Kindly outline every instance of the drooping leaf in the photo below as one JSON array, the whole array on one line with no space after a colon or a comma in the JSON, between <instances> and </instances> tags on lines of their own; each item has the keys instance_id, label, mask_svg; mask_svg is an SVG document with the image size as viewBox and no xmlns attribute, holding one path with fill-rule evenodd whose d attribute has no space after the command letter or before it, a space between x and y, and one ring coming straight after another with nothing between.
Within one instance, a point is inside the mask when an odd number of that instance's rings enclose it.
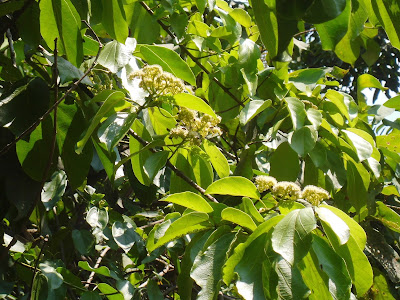
<instances>
[{"instance_id":1,"label":"drooping leaf","mask_svg":"<svg viewBox=\"0 0 400 300\"><path fill-rule=\"evenodd\" d=\"M135 229L130 223L126 222L122 223L117 221L113 223L112 230L112 235L115 241L122 250L126 253L128 253L136 242L140 241L141 238L140 238L139 234L135 232Z\"/></svg>"},{"instance_id":2,"label":"drooping leaf","mask_svg":"<svg viewBox=\"0 0 400 300\"><path fill-rule=\"evenodd\" d=\"M184 192L180 193L177 193L170 195L167 197L161 200L161 201L165 201L177 204L194 210L199 212L210 213L214 211L212 207L210 205L205 199L198 195L194 193L190 192Z\"/></svg>"},{"instance_id":3,"label":"drooping leaf","mask_svg":"<svg viewBox=\"0 0 400 300\"><path fill-rule=\"evenodd\" d=\"M226 158L221 152L216 145L207 139L205 139L202 144L205 151L209 157L212 165L220 178L223 178L229 176L229 171L230 171L228 162Z\"/></svg>"},{"instance_id":4,"label":"drooping leaf","mask_svg":"<svg viewBox=\"0 0 400 300\"><path fill-rule=\"evenodd\" d=\"M159 152L153 153L147 158L143 167L150 181L153 181L155 177L161 168L164 167L169 155L168 151L161 151Z\"/></svg>"},{"instance_id":5,"label":"drooping leaf","mask_svg":"<svg viewBox=\"0 0 400 300\"><path fill-rule=\"evenodd\" d=\"M125 12L123 6L123 1L121 0L110 1L106 0L102 0L103 13L102 16L102 24L109 35L113 38L120 43L124 43L129 34L129 29L126 20Z\"/></svg>"},{"instance_id":6,"label":"drooping leaf","mask_svg":"<svg viewBox=\"0 0 400 300\"><path fill-rule=\"evenodd\" d=\"M292 265L296 262L301 260L306 254L311 246L312 237L310 232L316 228L316 220L312 208L297 209L290 212L276 225L272 237L272 246L275 252L279 253L286 261Z\"/></svg>"},{"instance_id":7,"label":"drooping leaf","mask_svg":"<svg viewBox=\"0 0 400 300\"><path fill-rule=\"evenodd\" d=\"M40 1L40 29L43 37L50 49L54 50L54 42L57 38L58 54L66 54L68 61L77 67L79 67L83 59L83 49L82 36L80 31L81 29L81 19L76 9L70 0L57 1L53 0Z\"/></svg>"},{"instance_id":8,"label":"drooping leaf","mask_svg":"<svg viewBox=\"0 0 400 300\"><path fill-rule=\"evenodd\" d=\"M259 194L255 185L249 180L243 177L236 176L226 177L218 180L214 182L206 189L205 194L217 194L237 196L243 196L251 198L258 199L259 198Z\"/></svg>"},{"instance_id":9,"label":"drooping leaf","mask_svg":"<svg viewBox=\"0 0 400 300\"><path fill-rule=\"evenodd\" d=\"M98 61L101 65L109 69L111 72L116 73L120 69L126 65L127 65L132 56L133 49L132 49L121 43L115 40L113 40L105 45L103 50L101 52Z\"/></svg>"},{"instance_id":10,"label":"drooping leaf","mask_svg":"<svg viewBox=\"0 0 400 300\"><path fill-rule=\"evenodd\" d=\"M253 100L249 102L245 105L245 106L241 111L239 116L241 124L244 125L246 124L256 116L271 105L271 100L265 100L267 101L261 100Z\"/></svg>"},{"instance_id":11,"label":"drooping leaf","mask_svg":"<svg viewBox=\"0 0 400 300\"><path fill-rule=\"evenodd\" d=\"M314 235L313 240L312 247L313 251L317 257L323 271L328 275L330 280L329 289L331 294L334 299L348 299L350 296L351 280L344 260L330 247L328 243L318 236Z\"/></svg>"},{"instance_id":12,"label":"drooping leaf","mask_svg":"<svg viewBox=\"0 0 400 300\"><path fill-rule=\"evenodd\" d=\"M347 161L347 167L346 165L347 175L347 191L350 202L356 209L359 213L363 207L367 204L368 193L367 193L370 181L370 175L362 164L356 162L349 157Z\"/></svg>"},{"instance_id":13,"label":"drooping leaf","mask_svg":"<svg viewBox=\"0 0 400 300\"><path fill-rule=\"evenodd\" d=\"M255 206L252 200L246 197L244 197L243 200L244 212L245 212L252 217L255 221L260 223L264 222L264 219Z\"/></svg>"},{"instance_id":14,"label":"drooping leaf","mask_svg":"<svg viewBox=\"0 0 400 300\"><path fill-rule=\"evenodd\" d=\"M346 6L346 0L318 0L313 2L307 10L303 18L303 20L309 23L317 24L326 22L334 19L342 13Z\"/></svg>"},{"instance_id":15,"label":"drooping leaf","mask_svg":"<svg viewBox=\"0 0 400 300\"><path fill-rule=\"evenodd\" d=\"M348 240L350 236L350 230L346 223L340 218L331 211L326 208L322 207L315 208L319 218L321 219L323 227L328 226L329 226L333 232L334 232L338 239L341 245L345 244Z\"/></svg>"},{"instance_id":16,"label":"drooping leaf","mask_svg":"<svg viewBox=\"0 0 400 300\"><path fill-rule=\"evenodd\" d=\"M290 97L284 99L287 102L288 108L293 124L294 131L295 130L302 128L306 119L306 113L304 103L300 100L296 98Z\"/></svg>"},{"instance_id":17,"label":"drooping leaf","mask_svg":"<svg viewBox=\"0 0 400 300\"><path fill-rule=\"evenodd\" d=\"M191 85L195 85L195 78L191 70L184 60L174 51L167 48L158 46L150 45L141 45L140 52L143 56L146 61L150 64L157 64L161 66L163 70L168 72L172 74L178 78L182 79L186 81Z\"/></svg>"},{"instance_id":18,"label":"drooping leaf","mask_svg":"<svg viewBox=\"0 0 400 300\"><path fill-rule=\"evenodd\" d=\"M94 236L87 230L73 230L72 233L72 237L74 244L75 247L78 252L83 255L89 254L92 249L93 249L95 242Z\"/></svg>"},{"instance_id":19,"label":"drooping leaf","mask_svg":"<svg viewBox=\"0 0 400 300\"><path fill-rule=\"evenodd\" d=\"M109 285L105 283L99 283L97 286L100 291L107 296L107 299L112 300L124 300L124 297L120 292Z\"/></svg>"},{"instance_id":20,"label":"drooping leaf","mask_svg":"<svg viewBox=\"0 0 400 300\"><path fill-rule=\"evenodd\" d=\"M291 148L297 152L300 156L304 156L310 152L314 147L316 143L317 137L318 139L317 133L314 129L307 126L305 126L293 132L289 137L289 141Z\"/></svg>"}]
</instances>

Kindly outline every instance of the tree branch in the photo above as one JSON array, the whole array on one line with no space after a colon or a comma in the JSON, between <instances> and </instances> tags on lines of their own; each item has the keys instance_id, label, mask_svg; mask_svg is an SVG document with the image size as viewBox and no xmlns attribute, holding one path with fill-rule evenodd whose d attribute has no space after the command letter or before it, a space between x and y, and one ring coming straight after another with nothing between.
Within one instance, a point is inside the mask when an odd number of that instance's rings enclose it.
<instances>
[{"instance_id":1,"label":"tree branch","mask_svg":"<svg viewBox=\"0 0 400 300\"><path fill-rule=\"evenodd\" d=\"M178 44L177 38L174 34L161 20L157 19L157 23L161 26L163 30L167 32L168 35L176 41L182 52L183 52L187 55L208 75L210 75L210 71L206 69L194 55L183 45L179 43ZM229 88L228 88L220 82L217 78L213 76L212 79L218 86L236 102L241 106L244 107L244 104L231 92ZM139 2L144 9L151 15L152 15L153 17L154 13L150 7L145 3L141 1L142 2Z\"/></svg>"},{"instance_id":2,"label":"tree branch","mask_svg":"<svg viewBox=\"0 0 400 300\"><path fill-rule=\"evenodd\" d=\"M93 268L96 269L99 267L103 259L107 253L111 248L109 247L107 247L103 249L103 250L100 254ZM94 278L95 274L96 274L95 272L91 272L87 281L85 285L85 288L88 288Z\"/></svg>"},{"instance_id":3,"label":"tree branch","mask_svg":"<svg viewBox=\"0 0 400 300\"><path fill-rule=\"evenodd\" d=\"M14 145L26 135L30 133L35 130L38 125L65 99L71 92L75 90L82 81L91 71L97 63L98 58L103 47L103 45L98 37L89 24L84 20L83 21L90 29L93 33L96 39L99 44L99 49L95 58L92 64L84 74L76 81L72 85L59 100L54 103L37 121L30 126L22 133L12 142L5 146L0 152L0 156L4 154L10 150Z\"/></svg>"},{"instance_id":4,"label":"tree branch","mask_svg":"<svg viewBox=\"0 0 400 300\"><path fill-rule=\"evenodd\" d=\"M205 189L204 189L191 179L185 175L182 171L177 168L168 160L165 165L172 170L177 176L181 178L198 191L208 199L213 202L218 203L218 202L214 197L210 195L205 193ZM147 146L149 143L132 130L131 131L130 129L129 134L141 143L142 145ZM152 148L148 149L153 153L157 152L158 151Z\"/></svg>"}]
</instances>

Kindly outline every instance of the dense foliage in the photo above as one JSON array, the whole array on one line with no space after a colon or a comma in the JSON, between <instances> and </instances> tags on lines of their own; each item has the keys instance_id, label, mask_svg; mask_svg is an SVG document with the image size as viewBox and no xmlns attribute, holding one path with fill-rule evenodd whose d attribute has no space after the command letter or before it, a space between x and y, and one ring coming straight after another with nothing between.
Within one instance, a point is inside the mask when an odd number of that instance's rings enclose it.
<instances>
[{"instance_id":1,"label":"dense foliage","mask_svg":"<svg viewBox=\"0 0 400 300\"><path fill-rule=\"evenodd\" d=\"M400 279L400 202L400 123L385 119L400 108L400 96L393 97L382 105L368 105L363 89L397 92L400 40L400 3L396 0L257 0L228 3L221 0L89 0L7 0L0 3L0 298L13 299L285 299L398 299ZM386 135L377 135L375 130L383 128Z\"/></svg>"}]
</instances>

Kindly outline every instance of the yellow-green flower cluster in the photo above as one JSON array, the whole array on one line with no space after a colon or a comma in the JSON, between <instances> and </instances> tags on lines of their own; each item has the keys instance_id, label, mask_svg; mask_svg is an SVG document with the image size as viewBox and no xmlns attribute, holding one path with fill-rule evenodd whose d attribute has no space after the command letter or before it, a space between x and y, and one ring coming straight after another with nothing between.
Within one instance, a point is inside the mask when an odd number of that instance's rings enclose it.
<instances>
[{"instance_id":1,"label":"yellow-green flower cluster","mask_svg":"<svg viewBox=\"0 0 400 300\"><path fill-rule=\"evenodd\" d=\"M324 200L326 200L330 198L330 196L328 192L324 189L316 186L310 185L308 185L303 189L302 194L302 198L307 201L311 204L315 206L317 206Z\"/></svg>"},{"instance_id":2,"label":"yellow-green flower cluster","mask_svg":"<svg viewBox=\"0 0 400 300\"><path fill-rule=\"evenodd\" d=\"M201 139L206 137L210 135L214 136L223 134L221 130L217 125L221 120L220 116L216 119L209 115L205 114L199 117L197 111L192 110L181 106L178 117L179 121L179 125L175 128L170 131L170 137L180 137L183 139L187 139L191 143L195 145L201 145Z\"/></svg>"},{"instance_id":3,"label":"yellow-green flower cluster","mask_svg":"<svg viewBox=\"0 0 400 300\"><path fill-rule=\"evenodd\" d=\"M301 198L301 190L300 186L293 182L284 181L276 183L272 189L272 193L283 200L293 201L298 199Z\"/></svg>"},{"instance_id":4,"label":"yellow-green flower cluster","mask_svg":"<svg viewBox=\"0 0 400 300\"><path fill-rule=\"evenodd\" d=\"M274 177L270 176L262 175L260 175L255 178L255 182L258 190L260 193L270 190L277 184L277 180Z\"/></svg>"},{"instance_id":5,"label":"yellow-green flower cluster","mask_svg":"<svg viewBox=\"0 0 400 300\"><path fill-rule=\"evenodd\" d=\"M148 65L143 68L129 75L130 80L136 79L140 79L139 87L146 91L156 100L161 97L165 96L169 96L185 92L186 91L186 87L182 80L179 79L170 73L163 71L159 65Z\"/></svg>"}]
</instances>

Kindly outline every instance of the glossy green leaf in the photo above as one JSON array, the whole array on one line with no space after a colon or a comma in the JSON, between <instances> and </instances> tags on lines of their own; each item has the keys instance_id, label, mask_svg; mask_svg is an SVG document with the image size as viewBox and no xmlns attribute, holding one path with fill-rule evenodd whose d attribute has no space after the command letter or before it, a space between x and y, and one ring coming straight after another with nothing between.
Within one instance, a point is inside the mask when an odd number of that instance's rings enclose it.
<instances>
[{"instance_id":1,"label":"glossy green leaf","mask_svg":"<svg viewBox=\"0 0 400 300\"><path fill-rule=\"evenodd\" d=\"M400 4L395 0L372 0L372 6L373 10L381 25L383 25L392 45L398 49L400 49L400 25L398 21L400 17Z\"/></svg>"},{"instance_id":2,"label":"glossy green leaf","mask_svg":"<svg viewBox=\"0 0 400 300\"><path fill-rule=\"evenodd\" d=\"M279 257L276 263L275 268L276 272L278 276L278 282L277 291L279 295L280 299L303 299L307 297L311 292L304 282L299 271L295 266L291 266L291 264L283 258Z\"/></svg>"},{"instance_id":3,"label":"glossy green leaf","mask_svg":"<svg viewBox=\"0 0 400 300\"><path fill-rule=\"evenodd\" d=\"M253 231L258 227L256 225L250 216L244 212L238 209L230 207L227 207L229 208L225 208L221 213L221 216L223 220L229 221L233 223L237 224L250 230Z\"/></svg>"},{"instance_id":4,"label":"glossy green leaf","mask_svg":"<svg viewBox=\"0 0 400 300\"><path fill-rule=\"evenodd\" d=\"M25 1L19 0L16 1L8 1L0 3L0 17L21 9L23 6Z\"/></svg>"},{"instance_id":5,"label":"glossy green leaf","mask_svg":"<svg viewBox=\"0 0 400 300\"><path fill-rule=\"evenodd\" d=\"M318 80L325 77L327 70L319 68L309 68L295 71L289 74L289 82L293 83L294 86L301 91L306 92L304 93L310 94L314 89L317 85ZM294 99L288 98L292 101L287 105L298 107L296 106L300 106L299 100L295 103L293 103Z\"/></svg>"},{"instance_id":6,"label":"glossy green leaf","mask_svg":"<svg viewBox=\"0 0 400 300\"><path fill-rule=\"evenodd\" d=\"M318 0L313 2L307 10L303 18L303 20L309 23L317 24L326 22L334 19L342 13L346 6L346 0Z\"/></svg>"},{"instance_id":7,"label":"glossy green leaf","mask_svg":"<svg viewBox=\"0 0 400 300\"><path fill-rule=\"evenodd\" d=\"M184 80L190 84L195 86L195 78L193 73L189 67L183 59L174 51L167 48L158 46L150 45L141 45L140 52L143 56L146 61L150 64L157 64L161 66L163 70L168 72L179 78Z\"/></svg>"},{"instance_id":8,"label":"glossy green leaf","mask_svg":"<svg viewBox=\"0 0 400 300\"><path fill-rule=\"evenodd\" d=\"M124 43L129 34L129 29L126 20L125 12L123 6L123 0L113 0L115 1L102 0L103 11L102 18L102 24L109 35L114 39L120 43Z\"/></svg>"},{"instance_id":9,"label":"glossy green leaf","mask_svg":"<svg viewBox=\"0 0 400 300\"><path fill-rule=\"evenodd\" d=\"M347 193L351 204L356 208L357 212L361 211L362 207L366 206L368 197L368 193L367 193L370 181L370 176L369 174L361 163L357 163L350 158L347 161L347 168L346 166L347 174Z\"/></svg>"},{"instance_id":10,"label":"glossy green leaf","mask_svg":"<svg viewBox=\"0 0 400 300\"><path fill-rule=\"evenodd\" d=\"M60 287L63 283L63 278L61 274L57 272L56 268L55 268L53 263L47 262L39 264L39 268L43 275L47 276L47 282L50 290L51 289L56 289Z\"/></svg>"},{"instance_id":11,"label":"glossy green leaf","mask_svg":"<svg viewBox=\"0 0 400 300\"><path fill-rule=\"evenodd\" d=\"M341 245L346 244L350 236L350 230L346 223L340 218L331 211L328 209L324 207L316 207L315 209L318 216L322 223L323 227L328 226L329 226L332 231L334 232L338 239Z\"/></svg>"},{"instance_id":12,"label":"glossy green leaf","mask_svg":"<svg viewBox=\"0 0 400 300\"><path fill-rule=\"evenodd\" d=\"M103 266L96 268L92 268L87 261L79 261L78 266L84 270L91 271L89 272L94 272L97 274L108 277L112 277L112 274L107 266Z\"/></svg>"},{"instance_id":13,"label":"glossy green leaf","mask_svg":"<svg viewBox=\"0 0 400 300\"><path fill-rule=\"evenodd\" d=\"M400 153L400 133L396 132L393 132L385 136L377 136L376 141L377 139L377 144L379 148L385 148L391 151L396 153Z\"/></svg>"},{"instance_id":14,"label":"glossy green leaf","mask_svg":"<svg viewBox=\"0 0 400 300\"><path fill-rule=\"evenodd\" d=\"M311 127L305 126L293 132L289 135L289 143L292 149L296 151L300 156L304 156L310 152L314 147L316 143L316 141L318 137L317 132Z\"/></svg>"},{"instance_id":15,"label":"glossy green leaf","mask_svg":"<svg viewBox=\"0 0 400 300\"><path fill-rule=\"evenodd\" d=\"M201 289L198 295L198 299L214 299L217 297L222 276L222 268L227 258L227 254L230 247L231 243L235 236L234 234L230 233L224 235L211 244L201 255L196 257L190 273L190 275L201 288Z\"/></svg>"},{"instance_id":16,"label":"glossy green leaf","mask_svg":"<svg viewBox=\"0 0 400 300\"><path fill-rule=\"evenodd\" d=\"M349 299L350 297L351 281L349 273L346 267L345 261L332 249L328 243L318 236L314 235L313 238L312 248L317 257L323 271L328 275L330 280L329 289L331 294L334 299Z\"/></svg>"},{"instance_id":17,"label":"glossy green leaf","mask_svg":"<svg viewBox=\"0 0 400 300\"><path fill-rule=\"evenodd\" d=\"M66 54L68 61L77 67L79 67L83 59L83 49L82 36L80 31L81 29L81 19L76 9L70 0L57 1L53 0L40 1L40 29L43 37L50 49L54 50L54 42L57 38L58 54Z\"/></svg>"},{"instance_id":18,"label":"glossy green leaf","mask_svg":"<svg viewBox=\"0 0 400 300\"><path fill-rule=\"evenodd\" d=\"M304 125L306 118L306 113L304 103L300 100L296 98L290 97L284 99L287 102L288 108L292 121L294 130L300 129Z\"/></svg>"},{"instance_id":19,"label":"glossy green leaf","mask_svg":"<svg viewBox=\"0 0 400 300\"><path fill-rule=\"evenodd\" d=\"M252 200L244 196L243 201L244 212L252 217L254 221L260 223L264 222L264 219L255 206Z\"/></svg>"},{"instance_id":20,"label":"glossy green leaf","mask_svg":"<svg viewBox=\"0 0 400 300\"><path fill-rule=\"evenodd\" d=\"M259 198L259 194L255 185L249 180L243 177L235 176L227 177L218 180L214 182L206 189L205 194L217 194L237 196L242 196L257 199Z\"/></svg>"},{"instance_id":21,"label":"glossy green leaf","mask_svg":"<svg viewBox=\"0 0 400 300\"><path fill-rule=\"evenodd\" d=\"M64 83L72 81L76 79L80 79L84 74L83 71L82 71L68 61L62 58L63 57L58 57L57 60L57 67L59 74L61 83ZM93 86L93 84L90 79L89 79L86 75L81 82L86 85ZM54 57L52 56L47 56L47 59L54 63Z\"/></svg>"},{"instance_id":22,"label":"glossy green leaf","mask_svg":"<svg viewBox=\"0 0 400 300\"><path fill-rule=\"evenodd\" d=\"M367 159L370 158L373 152L373 148L371 144L369 142L359 135L351 131L345 130L341 131L344 132L348 138L348 139L351 143L354 149L356 150L359 160L362 161Z\"/></svg>"},{"instance_id":23,"label":"glossy green leaf","mask_svg":"<svg viewBox=\"0 0 400 300\"><path fill-rule=\"evenodd\" d=\"M371 288L371 292L375 300L395 300L395 299L391 292L390 287L383 273L382 272L375 268L373 269L374 273L373 285Z\"/></svg>"},{"instance_id":24,"label":"glossy green leaf","mask_svg":"<svg viewBox=\"0 0 400 300\"><path fill-rule=\"evenodd\" d=\"M209 217L206 213L198 212L193 212L186 214L175 221L170 225L162 237L155 241L147 242L147 248L150 253L157 248L167 243L185 235L188 234L208 229L212 226L208 221Z\"/></svg>"},{"instance_id":25,"label":"glossy green leaf","mask_svg":"<svg viewBox=\"0 0 400 300\"><path fill-rule=\"evenodd\" d=\"M289 143L285 142L279 145L279 146L272 155L270 162L271 166L270 175L274 177L279 181L295 181L297 178L300 171L300 164L298 154L290 147Z\"/></svg>"},{"instance_id":26,"label":"glossy green leaf","mask_svg":"<svg viewBox=\"0 0 400 300\"><path fill-rule=\"evenodd\" d=\"M162 201L170 202L176 204L189 208L195 211L207 213L210 213L214 211L212 207L210 205L205 199L198 195L194 193L190 192L183 192L181 193L177 193L170 195L167 197L161 200Z\"/></svg>"},{"instance_id":27,"label":"glossy green leaf","mask_svg":"<svg viewBox=\"0 0 400 300\"><path fill-rule=\"evenodd\" d=\"M118 221L112 225L112 235L115 241L122 250L126 253L128 253L134 245L134 244L140 240L140 236L135 231L135 229L130 223L126 222L122 223Z\"/></svg>"},{"instance_id":28,"label":"glossy green leaf","mask_svg":"<svg viewBox=\"0 0 400 300\"><path fill-rule=\"evenodd\" d=\"M320 111L313 108L310 108L306 110L307 118L311 123L314 130L318 130L322 122L322 114Z\"/></svg>"},{"instance_id":29,"label":"glossy green leaf","mask_svg":"<svg viewBox=\"0 0 400 300\"><path fill-rule=\"evenodd\" d=\"M377 209L375 216L374 214L374 218L379 220L381 222L388 228L396 232L400 232L400 215L395 212L395 211L388 207L382 202L380 201L376 201Z\"/></svg>"},{"instance_id":30,"label":"glossy green leaf","mask_svg":"<svg viewBox=\"0 0 400 300\"><path fill-rule=\"evenodd\" d=\"M63 277L63 281L71 286L79 288L84 288L83 284L81 282L80 278L72 273L71 271L63 267L59 267L55 270Z\"/></svg>"},{"instance_id":31,"label":"glossy green leaf","mask_svg":"<svg viewBox=\"0 0 400 300\"><path fill-rule=\"evenodd\" d=\"M306 254L311 246L311 242L312 238L310 232L316 228L316 220L312 208L307 208L294 210L287 214L275 227L272 237L272 246L275 252L279 253L284 259L292 265L296 262L301 260Z\"/></svg>"},{"instance_id":32,"label":"glossy green leaf","mask_svg":"<svg viewBox=\"0 0 400 300\"><path fill-rule=\"evenodd\" d=\"M361 74L357 79L357 97L358 101L365 101L362 92L365 88L376 88L382 90L387 90L387 88L385 88L381 85L380 81L373 76L369 74Z\"/></svg>"},{"instance_id":33,"label":"glossy green leaf","mask_svg":"<svg viewBox=\"0 0 400 300\"><path fill-rule=\"evenodd\" d=\"M92 291L86 291L88 292L84 292L81 296L80 299L83 300L100 300L102 299L98 292Z\"/></svg>"},{"instance_id":34,"label":"glossy green leaf","mask_svg":"<svg viewBox=\"0 0 400 300\"><path fill-rule=\"evenodd\" d=\"M214 176L213 170L210 162L205 152L197 147L191 150L188 156L188 161L191 168L194 180L197 184L203 188L206 188L213 182Z\"/></svg>"},{"instance_id":35,"label":"glossy green leaf","mask_svg":"<svg viewBox=\"0 0 400 300\"><path fill-rule=\"evenodd\" d=\"M237 22L246 28L251 27L251 18L247 11L243 9L239 8L236 8L229 12L229 15Z\"/></svg>"},{"instance_id":36,"label":"glossy green leaf","mask_svg":"<svg viewBox=\"0 0 400 300\"><path fill-rule=\"evenodd\" d=\"M174 95L175 103L180 106L195 110L209 115L215 118L217 118L216 114L214 112L210 106L203 100L200 98L190 94L186 93L182 93L180 94Z\"/></svg>"},{"instance_id":37,"label":"glossy green leaf","mask_svg":"<svg viewBox=\"0 0 400 300\"><path fill-rule=\"evenodd\" d=\"M94 248L95 240L93 235L87 230L73 230L72 233L72 237L74 244L75 248L77 249L80 254L84 255L89 254L90 251Z\"/></svg>"},{"instance_id":38,"label":"glossy green leaf","mask_svg":"<svg viewBox=\"0 0 400 300\"><path fill-rule=\"evenodd\" d=\"M243 125L247 124L250 121L256 116L259 114L271 105L272 101L270 100L253 100L249 102L245 105L245 106L241 111L239 116L240 122Z\"/></svg>"},{"instance_id":39,"label":"glossy green leaf","mask_svg":"<svg viewBox=\"0 0 400 300\"><path fill-rule=\"evenodd\" d=\"M148 110L149 115L151 122L152 123L154 132L158 135L163 135L168 134L171 129L175 127L177 122L176 121L174 117L167 111L159 107L155 108L150 107Z\"/></svg>"},{"instance_id":40,"label":"glossy green leaf","mask_svg":"<svg viewBox=\"0 0 400 300\"><path fill-rule=\"evenodd\" d=\"M360 225L352 218L342 211L331 206L322 205L319 207L324 207L330 210L343 220L346 223L350 230L350 236L348 241L345 245L341 245L335 234L327 227L325 229L329 240L334 250L345 260L347 267L349 273L353 283L355 286L357 291L357 295L364 295L370 288L373 282L373 275L372 268L366 256L363 252L366 244L366 234Z\"/></svg>"},{"instance_id":41,"label":"glossy green leaf","mask_svg":"<svg viewBox=\"0 0 400 300\"><path fill-rule=\"evenodd\" d=\"M230 171L228 162L226 158L221 152L215 144L210 141L206 139L204 140L203 141L203 147L205 151L209 157L212 165L220 178L223 178L229 176Z\"/></svg>"},{"instance_id":42,"label":"glossy green leaf","mask_svg":"<svg viewBox=\"0 0 400 300\"><path fill-rule=\"evenodd\" d=\"M160 31L161 27L157 22L157 17L150 15L142 5L137 1L133 1L133 3L130 3L124 6L127 21L129 26L130 32L130 36L136 39L138 43L145 44L151 44L157 41L160 36Z\"/></svg>"},{"instance_id":43,"label":"glossy green leaf","mask_svg":"<svg viewBox=\"0 0 400 300\"><path fill-rule=\"evenodd\" d=\"M149 279L147 287L147 292L149 299L150 300L162 300L164 299L163 295L160 290L157 284L154 280Z\"/></svg>"},{"instance_id":44,"label":"glossy green leaf","mask_svg":"<svg viewBox=\"0 0 400 300\"><path fill-rule=\"evenodd\" d=\"M41 195L41 200L47 211L48 211L54 207L64 194L67 184L67 180L65 172L60 170L53 173L50 179L50 181L45 183Z\"/></svg>"},{"instance_id":45,"label":"glossy green leaf","mask_svg":"<svg viewBox=\"0 0 400 300\"><path fill-rule=\"evenodd\" d=\"M104 101L103 105L99 109L96 114L92 119L88 128L85 134L81 140L77 144L76 153L81 154L85 145L97 127L103 119L108 117L114 113L118 111L122 110L130 106L124 99L124 94L119 91L112 91L106 90L95 96L92 101Z\"/></svg>"},{"instance_id":46,"label":"glossy green leaf","mask_svg":"<svg viewBox=\"0 0 400 300\"><path fill-rule=\"evenodd\" d=\"M47 299L48 293L48 289L47 278L42 273L38 272L37 272L34 277L31 294L31 299L36 300L43 300Z\"/></svg>"}]
</instances>

